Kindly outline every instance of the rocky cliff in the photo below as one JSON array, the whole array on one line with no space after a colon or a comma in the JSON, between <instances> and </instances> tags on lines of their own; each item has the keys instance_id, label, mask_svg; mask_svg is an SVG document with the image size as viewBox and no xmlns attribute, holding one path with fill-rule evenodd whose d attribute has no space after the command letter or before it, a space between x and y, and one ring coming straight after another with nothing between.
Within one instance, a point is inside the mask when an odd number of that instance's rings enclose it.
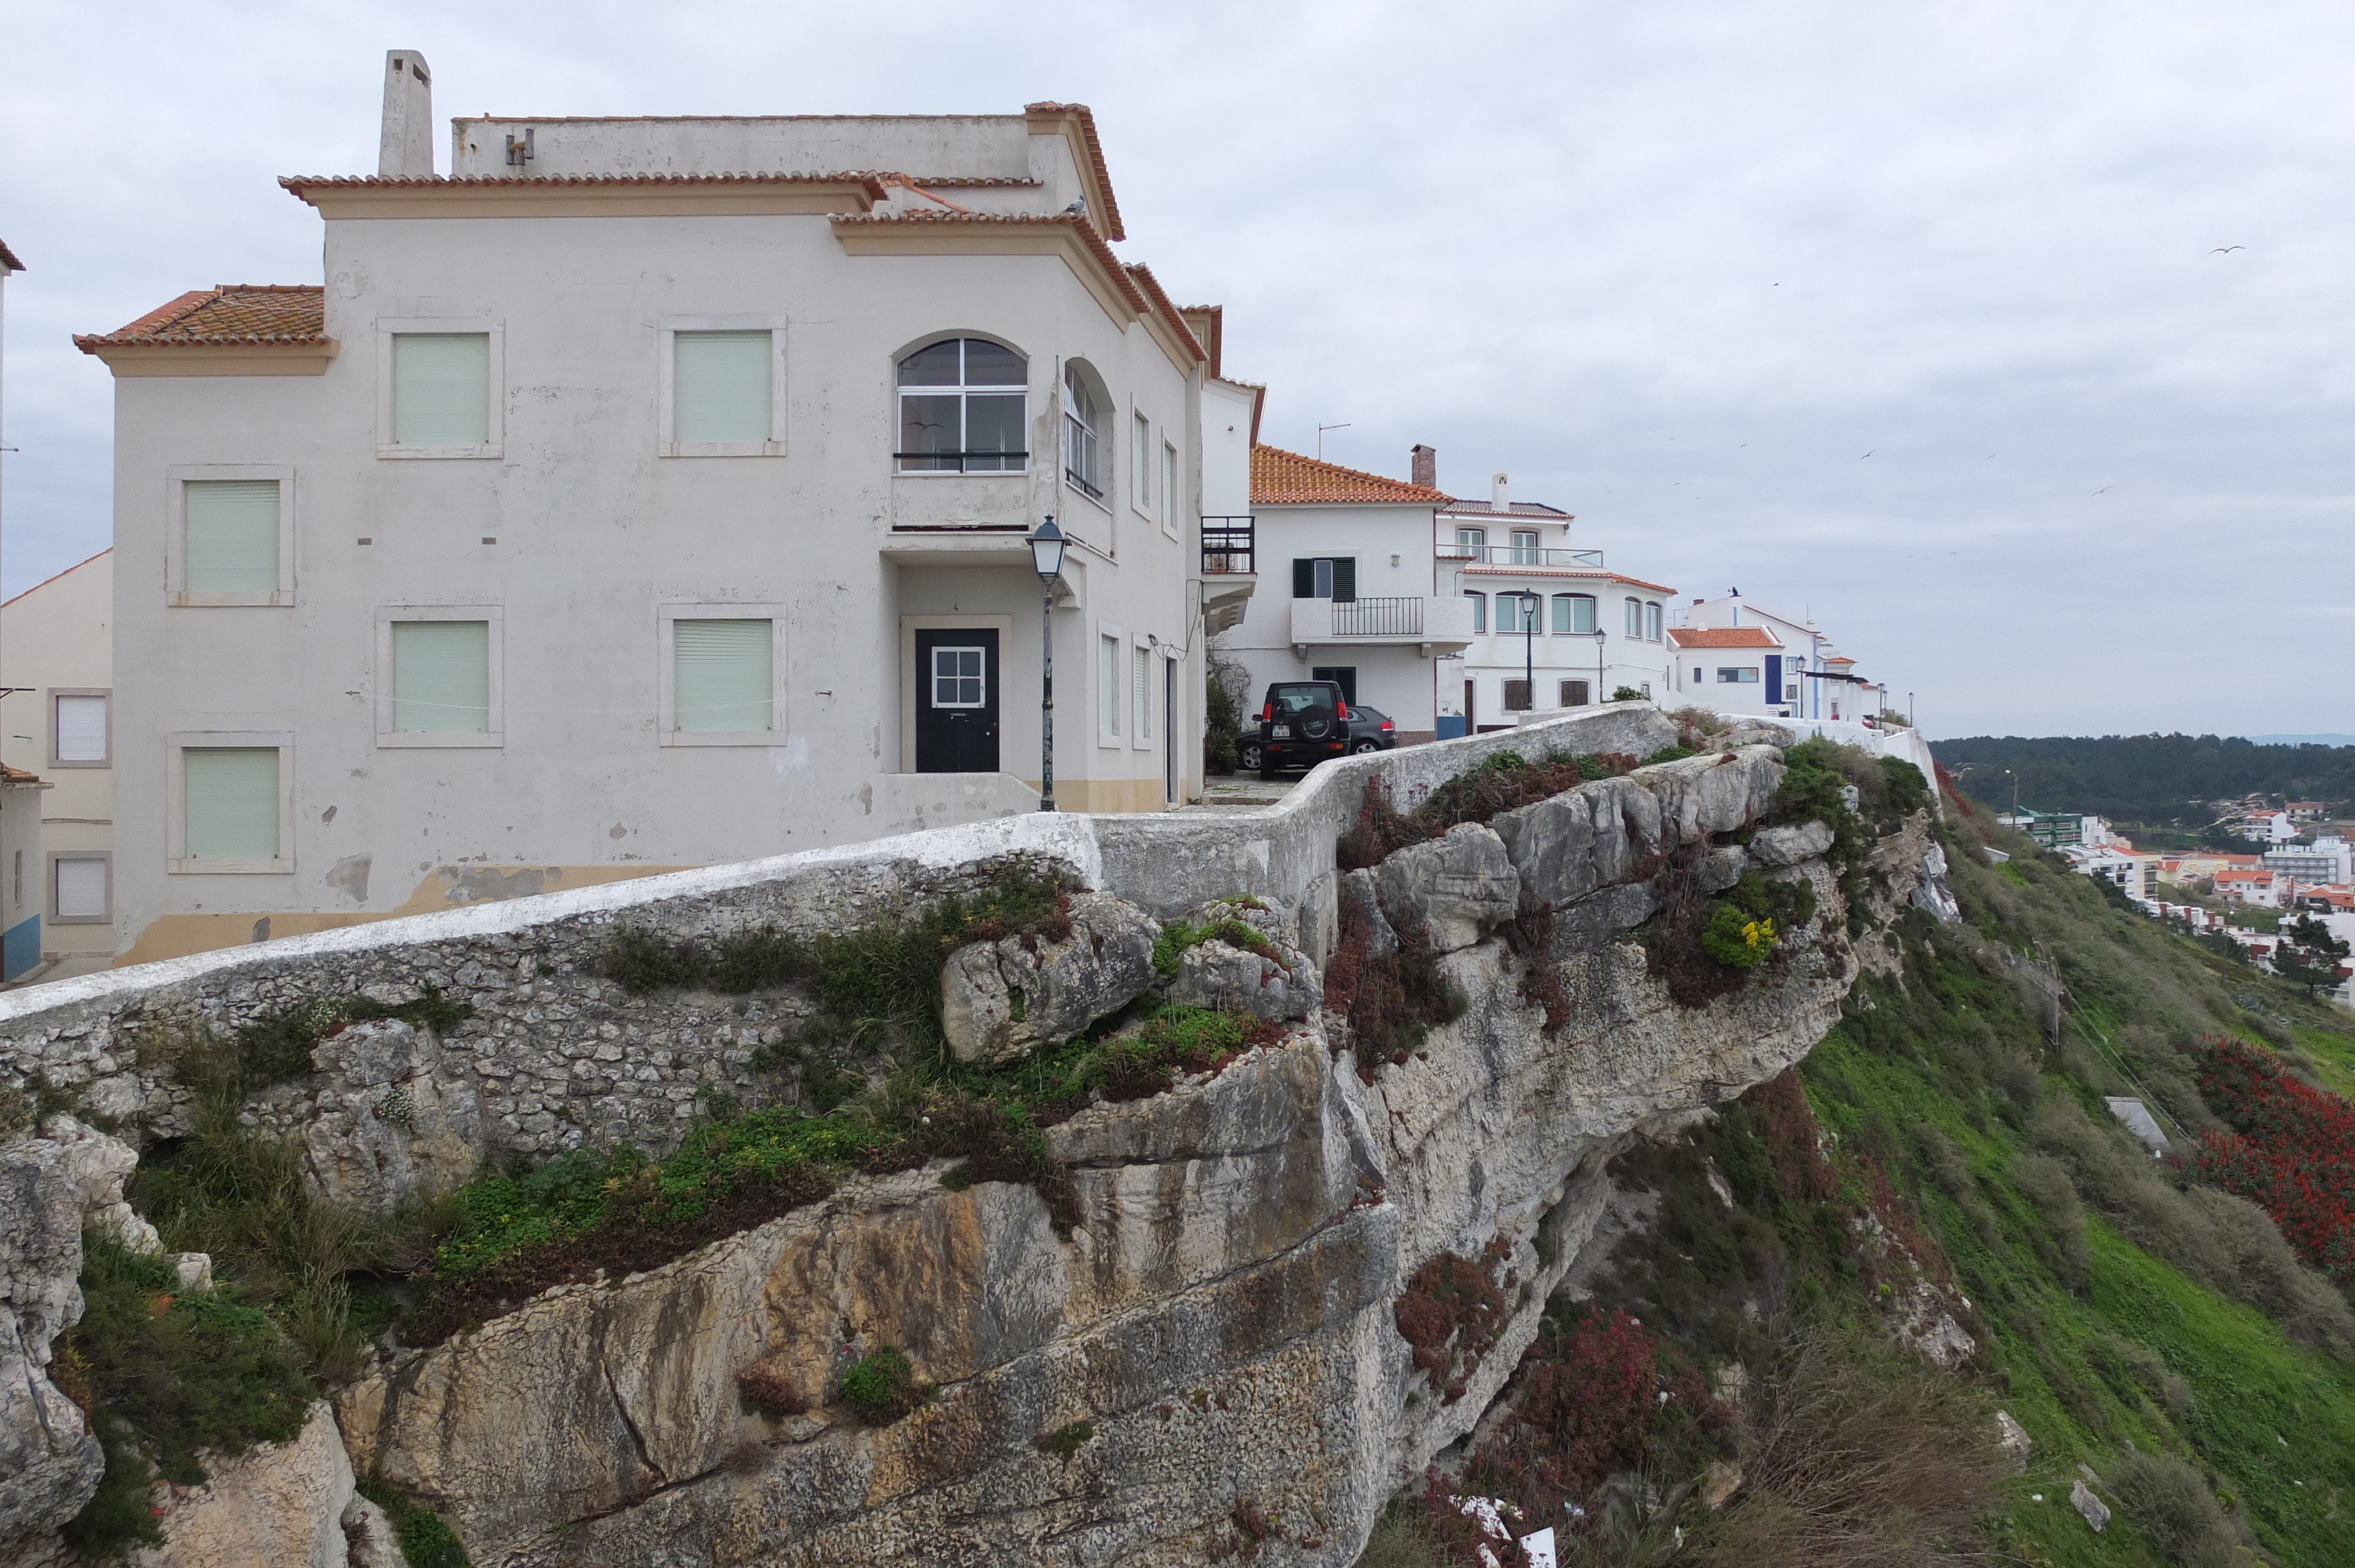
<instances>
[{"instance_id":1,"label":"rocky cliff","mask_svg":"<svg viewBox=\"0 0 2355 1568\"><path fill-rule=\"evenodd\" d=\"M1146 1098L1090 1104L1044 1133L1077 1201L1067 1235L1034 1185L944 1182L950 1162L847 1180L823 1199L643 1273L562 1286L426 1350L390 1350L334 1401L350 1465L439 1510L481 1563L1194 1563L1247 1552L1258 1563L1348 1564L1386 1498L1474 1427L1536 1331L1540 1309L1596 1231L1611 1155L1786 1068L1822 1035L1884 924L1936 867L1919 816L1841 877L1820 826L1757 829L1784 774L1775 735L1752 732L1700 756L1590 781L1338 874L1333 851L1373 776L1408 800L1498 744L1423 748L1411 773L1331 769L1283 821L1171 824L1156 857L1118 831L1041 847L1101 896L1066 949L973 948L951 959L945 1011L958 1054L1006 1058L1113 1011L1148 982L1277 1021L1248 1052ZM599 983L563 945L604 940L614 916L566 910L538 926L463 938L506 944L499 970L449 947L318 957L338 985L473 964L490 1024L477 1033L353 1029L321 1045L315 1076L255 1107L316 1150L316 1179L349 1199L422 1182L529 1134L499 1067L525 1054L603 1085L736 1078L751 1047L808 1012L791 993L734 1009L690 996L665 999L660 1045L615 993L600 1019L579 1000ZM1768 962L1705 999L1674 998L1659 949L1662 899L1720 891L1757 870L1808 911ZM838 856L753 912L817 926L956 884L959 865L943 853L885 874ZM132 1001L89 998L18 1028L26 1056L108 1058L117 1102L167 1126L175 1097L90 1036L126 1031ZM1343 977L1409 947L1425 960L1410 977L1446 995L1410 1050L1367 1052ZM1401 1308L1450 1258L1502 1292L1500 1321L1410 1344ZM859 1419L841 1397L844 1372L890 1346L928 1396L894 1420ZM1578 750L1649 755L1676 736L1650 709L1620 709L1555 738ZM366 1108L410 1081L433 1107L422 1149L349 1152L383 1131ZM1157 982L1146 958L1162 922L1241 919L1255 931L1198 943ZM238 977L186 973L135 1001L233 1011ZM78 1425L1 1477L83 1473L94 1462ZM571 1140L668 1127L613 1093L617 1113L570 1123ZM739 1392L748 1369L787 1394L755 1414ZM686 917L705 931L743 925L744 908L703 905ZM19 1314L27 1345L55 1332L63 1307ZM295 969L266 977L270 995L321 981Z\"/></svg>"}]
</instances>

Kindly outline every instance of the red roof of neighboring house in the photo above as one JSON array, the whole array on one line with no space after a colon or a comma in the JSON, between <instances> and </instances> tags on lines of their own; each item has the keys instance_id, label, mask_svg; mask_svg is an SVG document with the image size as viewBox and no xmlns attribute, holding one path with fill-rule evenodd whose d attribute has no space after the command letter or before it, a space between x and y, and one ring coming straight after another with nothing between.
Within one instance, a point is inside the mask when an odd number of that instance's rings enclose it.
<instances>
[{"instance_id":1,"label":"red roof of neighboring house","mask_svg":"<svg viewBox=\"0 0 2355 1568\"><path fill-rule=\"evenodd\" d=\"M0 268L5 268L10 270L26 270L21 262L8 248L4 241L0 241Z\"/></svg>"},{"instance_id":2,"label":"red roof of neighboring house","mask_svg":"<svg viewBox=\"0 0 2355 1568\"><path fill-rule=\"evenodd\" d=\"M2275 874L2272 871L2227 869L2216 873L2214 880L2219 883L2243 883L2258 884L2270 882Z\"/></svg>"},{"instance_id":3,"label":"red roof of neighboring house","mask_svg":"<svg viewBox=\"0 0 2355 1568\"><path fill-rule=\"evenodd\" d=\"M36 773L9 765L0 764L0 784L10 785L37 785L43 782Z\"/></svg>"},{"instance_id":4,"label":"red roof of neighboring house","mask_svg":"<svg viewBox=\"0 0 2355 1568\"><path fill-rule=\"evenodd\" d=\"M1364 503L1444 505L1451 499L1441 491L1329 463L1270 446L1254 445L1252 455L1252 502L1256 505Z\"/></svg>"},{"instance_id":5,"label":"red roof of neighboring house","mask_svg":"<svg viewBox=\"0 0 2355 1568\"><path fill-rule=\"evenodd\" d=\"M88 354L100 346L135 344L167 345L233 343L297 343L324 341L324 291L317 285L221 285L208 291L193 291L109 334L77 335L73 341Z\"/></svg>"},{"instance_id":6,"label":"red roof of neighboring house","mask_svg":"<svg viewBox=\"0 0 2355 1568\"><path fill-rule=\"evenodd\" d=\"M1708 649L1779 648L1783 644L1765 629L1754 627L1722 629L1700 629L1689 628L1669 629L1668 635L1679 648Z\"/></svg>"}]
</instances>

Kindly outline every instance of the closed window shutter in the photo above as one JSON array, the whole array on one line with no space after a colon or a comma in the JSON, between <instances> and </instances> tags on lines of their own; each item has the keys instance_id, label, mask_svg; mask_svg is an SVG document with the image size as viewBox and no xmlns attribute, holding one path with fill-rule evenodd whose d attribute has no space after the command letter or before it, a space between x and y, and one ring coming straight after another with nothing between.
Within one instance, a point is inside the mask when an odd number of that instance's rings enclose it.
<instances>
[{"instance_id":1,"label":"closed window shutter","mask_svg":"<svg viewBox=\"0 0 2355 1568\"><path fill-rule=\"evenodd\" d=\"M103 919L107 914L107 862L98 858L59 859L55 863L55 907L59 919Z\"/></svg>"},{"instance_id":2,"label":"closed window shutter","mask_svg":"<svg viewBox=\"0 0 2355 1568\"><path fill-rule=\"evenodd\" d=\"M1132 650L1133 662L1133 735L1139 738L1149 737L1150 709L1149 695L1151 653L1146 649Z\"/></svg>"},{"instance_id":3,"label":"closed window shutter","mask_svg":"<svg viewBox=\"0 0 2355 1568\"><path fill-rule=\"evenodd\" d=\"M185 488L185 573L186 591L196 593L274 593L280 588L281 488L278 481L191 481Z\"/></svg>"},{"instance_id":4,"label":"closed window shutter","mask_svg":"<svg viewBox=\"0 0 2355 1568\"><path fill-rule=\"evenodd\" d=\"M488 441L489 385L489 337L487 334L402 334L394 335L394 444L424 448L479 447Z\"/></svg>"},{"instance_id":5,"label":"closed window shutter","mask_svg":"<svg viewBox=\"0 0 2355 1568\"><path fill-rule=\"evenodd\" d=\"M184 750L185 840L187 857L193 860L273 860L280 856L280 751L273 747L194 747Z\"/></svg>"},{"instance_id":6,"label":"closed window shutter","mask_svg":"<svg viewBox=\"0 0 2355 1568\"><path fill-rule=\"evenodd\" d=\"M1333 583L1333 599L1337 602L1354 602L1357 597L1355 590L1355 557L1337 557L1332 561Z\"/></svg>"},{"instance_id":7,"label":"closed window shutter","mask_svg":"<svg viewBox=\"0 0 2355 1568\"><path fill-rule=\"evenodd\" d=\"M675 334L674 440L679 443L762 443L773 435L773 338L769 331L730 331L726 332L682 332Z\"/></svg>"},{"instance_id":8,"label":"closed window shutter","mask_svg":"<svg viewBox=\"0 0 2355 1568\"><path fill-rule=\"evenodd\" d=\"M55 700L55 755L60 762L103 762L107 760L107 698L100 695L61 695Z\"/></svg>"},{"instance_id":9,"label":"closed window shutter","mask_svg":"<svg viewBox=\"0 0 2355 1568\"><path fill-rule=\"evenodd\" d=\"M1295 558L1292 564L1293 597L1299 599L1315 597L1315 561L1310 558Z\"/></svg>"},{"instance_id":10,"label":"closed window shutter","mask_svg":"<svg viewBox=\"0 0 2355 1568\"><path fill-rule=\"evenodd\" d=\"M769 620L676 620L674 705L677 728L683 733L762 731L772 729L774 701L773 632Z\"/></svg>"},{"instance_id":11,"label":"closed window shutter","mask_svg":"<svg viewBox=\"0 0 2355 1568\"><path fill-rule=\"evenodd\" d=\"M489 731L489 644L487 621L451 621L395 622L391 629L393 672L393 730L401 733L481 733Z\"/></svg>"}]
</instances>

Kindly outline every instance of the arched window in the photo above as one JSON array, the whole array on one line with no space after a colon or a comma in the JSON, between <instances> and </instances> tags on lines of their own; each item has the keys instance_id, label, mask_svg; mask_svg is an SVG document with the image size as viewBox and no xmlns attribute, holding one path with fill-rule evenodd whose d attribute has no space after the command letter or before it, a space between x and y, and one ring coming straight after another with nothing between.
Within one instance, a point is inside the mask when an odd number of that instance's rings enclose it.
<instances>
[{"instance_id":1,"label":"arched window","mask_svg":"<svg viewBox=\"0 0 2355 1568\"><path fill-rule=\"evenodd\" d=\"M1027 359L1012 348L977 338L954 338L931 344L899 361L900 431L896 462L902 472L1020 472L1027 467Z\"/></svg>"},{"instance_id":2,"label":"arched window","mask_svg":"<svg viewBox=\"0 0 2355 1568\"><path fill-rule=\"evenodd\" d=\"M1467 591L1465 596L1471 603L1472 630L1476 633L1487 632L1487 595L1477 591Z\"/></svg>"},{"instance_id":3,"label":"arched window","mask_svg":"<svg viewBox=\"0 0 2355 1568\"><path fill-rule=\"evenodd\" d=\"M1557 594L1552 599L1551 631L1556 634L1591 635L1596 629L1595 599L1591 596L1579 594Z\"/></svg>"},{"instance_id":4,"label":"arched window","mask_svg":"<svg viewBox=\"0 0 2355 1568\"><path fill-rule=\"evenodd\" d=\"M1067 363L1065 373L1064 461L1067 480L1092 498L1102 502L1108 477L1102 440L1103 408L1078 362Z\"/></svg>"},{"instance_id":5,"label":"arched window","mask_svg":"<svg viewBox=\"0 0 2355 1568\"><path fill-rule=\"evenodd\" d=\"M1649 641L1657 641L1662 639L1662 626L1663 608L1658 601L1646 601L1646 638Z\"/></svg>"},{"instance_id":6,"label":"arched window","mask_svg":"<svg viewBox=\"0 0 2355 1568\"><path fill-rule=\"evenodd\" d=\"M1640 639L1643 635L1643 605L1640 599L1629 598L1624 600L1625 624L1625 635L1632 639Z\"/></svg>"}]
</instances>

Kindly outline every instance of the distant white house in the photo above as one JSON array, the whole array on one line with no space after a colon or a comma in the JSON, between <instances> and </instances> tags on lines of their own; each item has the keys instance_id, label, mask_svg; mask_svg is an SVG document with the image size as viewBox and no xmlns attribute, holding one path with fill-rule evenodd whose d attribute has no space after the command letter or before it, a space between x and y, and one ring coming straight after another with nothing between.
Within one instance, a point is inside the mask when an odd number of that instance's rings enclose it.
<instances>
[{"instance_id":1,"label":"distant white house","mask_svg":"<svg viewBox=\"0 0 2355 1568\"><path fill-rule=\"evenodd\" d=\"M1674 588L1607 568L1603 550L1573 547L1569 534L1574 515L1547 503L1510 499L1508 475L1496 473L1487 501L1451 500L1439 512L1441 574L1470 605L1473 637L1459 659L1446 661L1439 673L1443 736L1511 726L1522 714L1608 703L1621 688L1652 699L1663 699L1675 682L1666 620ZM1418 481L1436 485L1435 452L1417 447Z\"/></svg>"},{"instance_id":2,"label":"distant white house","mask_svg":"<svg viewBox=\"0 0 2355 1568\"><path fill-rule=\"evenodd\" d=\"M112 663L113 552L110 549L63 571L0 605L0 666L8 690L0 694L0 730L19 759L37 762L49 787L41 791L38 846L26 874L30 898L44 918L39 948L43 959L73 959L74 969L45 971L45 978L101 966L117 951L112 922L114 795Z\"/></svg>"},{"instance_id":3,"label":"distant white house","mask_svg":"<svg viewBox=\"0 0 2355 1568\"><path fill-rule=\"evenodd\" d=\"M2311 845L2286 844L2265 851L2262 858L2266 868L2307 885L2338 885L2355 881L2355 847L2336 834L2320 836Z\"/></svg>"},{"instance_id":4,"label":"distant white house","mask_svg":"<svg viewBox=\"0 0 2355 1568\"><path fill-rule=\"evenodd\" d=\"M1796 620L1763 609L1734 591L1715 599L1697 598L1674 612L1674 628L1689 635L1677 641L1674 685L1680 698L1727 713L1858 722L1877 716L1887 705L1885 688L1857 674L1855 660L1838 652L1812 621Z\"/></svg>"}]
</instances>

